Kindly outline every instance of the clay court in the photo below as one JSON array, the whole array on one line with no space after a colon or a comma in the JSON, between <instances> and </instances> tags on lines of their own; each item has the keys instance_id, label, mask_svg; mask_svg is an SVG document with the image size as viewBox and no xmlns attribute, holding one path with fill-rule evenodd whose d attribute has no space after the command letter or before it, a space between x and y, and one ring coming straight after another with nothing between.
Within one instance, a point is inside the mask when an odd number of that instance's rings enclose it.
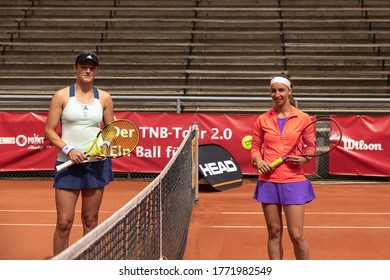
<instances>
[{"instance_id":1,"label":"clay court","mask_svg":"<svg viewBox=\"0 0 390 280\"><path fill-rule=\"evenodd\" d=\"M311 246L311 258L318 260L390 260L390 202L390 184L361 183L347 184L323 184L315 183L314 188L318 199L307 205L306 212L305 231ZM194 206L184 260L248 260L267 259L267 234L260 205L252 199L254 181L245 179L242 186L217 193L206 186L200 186L199 203ZM52 258L52 239L55 223L55 215L54 194L50 180L41 181L17 180L0 180L0 260L43 260ZM100 223L126 203L150 182L144 181L116 181L107 188L101 209ZM78 216L71 234L71 244L81 237L81 227L79 217ZM285 259L294 259L291 244L286 233L284 237L284 249Z\"/></svg>"}]
</instances>

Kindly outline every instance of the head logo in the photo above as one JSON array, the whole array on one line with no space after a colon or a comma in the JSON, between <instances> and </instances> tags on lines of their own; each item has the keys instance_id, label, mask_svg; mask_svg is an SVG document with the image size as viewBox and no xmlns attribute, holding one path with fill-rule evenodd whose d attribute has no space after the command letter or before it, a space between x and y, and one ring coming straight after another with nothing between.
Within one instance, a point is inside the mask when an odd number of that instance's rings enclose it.
<instances>
[{"instance_id":1,"label":"head logo","mask_svg":"<svg viewBox=\"0 0 390 280\"><path fill-rule=\"evenodd\" d=\"M229 152L221 146L214 144L208 144L204 145L200 145L199 150L199 171L202 175L205 180L216 190L220 191L239 186L241 185L243 178L241 170L239 165Z\"/></svg>"},{"instance_id":2,"label":"head logo","mask_svg":"<svg viewBox=\"0 0 390 280\"><path fill-rule=\"evenodd\" d=\"M226 161L222 161L205 163L203 165L199 164L199 167L201 171L204 175L205 177L210 176L226 173L232 172L236 172L238 170L237 165L232 161L234 160L224 160Z\"/></svg>"}]
</instances>

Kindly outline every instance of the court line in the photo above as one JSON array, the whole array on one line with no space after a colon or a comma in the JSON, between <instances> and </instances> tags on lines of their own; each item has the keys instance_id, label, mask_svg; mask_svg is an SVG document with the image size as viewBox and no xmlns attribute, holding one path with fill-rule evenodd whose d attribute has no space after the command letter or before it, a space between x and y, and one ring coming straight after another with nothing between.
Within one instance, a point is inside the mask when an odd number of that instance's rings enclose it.
<instances>
[{"instance_id":1,"label":"court line","mask_svg":"<svg viewBox=\"0 0 390 280\"><path fill-rule=\"evenodd\" d=\"M390 215L390 212L330 212L324 211L326 212L305 212L306 215ZM55 210L33 210L13 209L0 209L0 213L54 213L57 211ZM265 214L262 212L221 212L221 214L226 215L254 215ZM115 211L113 210L102 210L98 212L101 213L115 213ZM76 209L76 213L80 213L81 211Z\"/></svg>"},{"instance_id":2,"label":"court line","mask_svg":"<svg viewBox=\"0 0 390 280\"><path fill-rule=\"evenodd\" d=\"M304 226L305 229L390 229L390 226ZM209 226L209 228L229 229L265 229L268 227L264 226ZM285 229L288 226L284 226Z\"/></svg>"},{"instance_id":3,"label":"court line","mask_svg":"<svg viewBox=\"0 0 390 280\"><path fill-rule=\"evenodd\" d=\"M328 226L324 225L326 226L304 226L305 229L390 229L390 226ZM266 229L266 226L261 226L241 225L216 225L212 226L207 226L210 228L231 229ZM57 225L53 224L28 224L14 223L16 224L8 223L0 223L0 226L17 226L24 227L22 226L29 227L54 227ZM79 224L74 224L73 226L77 227L81 227L83 225ZM288 226L284 226L285 229Z\"/></svg>"},{"instance_id":4,"label":"court line","mask_svg":"<svg viewBox=\"0 0 390 280\"><path fill-rule=\"evenodd\" d=\"M55 224L22 224L18 223L14 224L10 223L0 223L0 226L19 226L23 227L21 226L31 227L29 226L36 227L54 227L57 225ZM74 224L73 226L79 227L83 226L80 224Z\"/></svg>"},{"instance_id":5,"label":"court line","mask_svg":"<svg viewBox=\"0 0 390 280\"><path fill-rule=\"evenodd\" d=\"M304 226L305 229L390 229L390 226L328 226ZM390 215L390 212L307 212L304 214L311 215ZM253 226L219 225L209 226L209 228L234 229L266 229L266 226ZM32 224L10 223L0 223L0 226L33 227L55 227L55 224ZM0 212L17 213L55 213L55 210L0 210ZM263 212L221 212L221 214L226 215L256 215L263 214ZM114 211L101 211L101 213L114 213ZM72 226L78 227L82 227L82 224L75 224ZM77 210L76 212L82 212ZM284 228L288 228L285 225Z\"/></svg>"},{"instance_id":6,"label":"court line","mask_svg":"<svg viewBox=\"0 0 390 280\"><path fill-rule=\"evenodd\" d=\"M304 226L305 229L390 229L390 226L329 226L326 225L322 226ZM390 212L305 212L305 214L310 215L390 215ZM209 226L210 228L233 229L265 229L268 227L264 226L228 226L230 225L224 226L220 226ZM226 215L256 215L265 214L262 212L221 212L221 214ZM284 228L288 228L285 225Z\"/></svg>"},{"instance_id":7,"label":"court line","mask_svg":"<svg viewBox=\"0 0 390 280\"><path fill-rule=\"evenodd\" d=\"M56 213L56 210L29 210L17 209L13 209L7 210L5 209L1 210L0 208L0 213ZM115 211L111 210L102 210L98 212L101 213L115 213ZM78 213L82 212L79 210L74 211L77 213Z\"/></svg>"},{"instance_id":8,"label":"court line","mask_svg":"<svg viewBox=\"0 0 390 280\"><path fill-rule=\"evenodd\" d=\"M390 215L390 212L305 212L306 215ZM221 214L226 215L254 215L265 214L262 212L221 212Z\"/></svg>"}]
</instances>

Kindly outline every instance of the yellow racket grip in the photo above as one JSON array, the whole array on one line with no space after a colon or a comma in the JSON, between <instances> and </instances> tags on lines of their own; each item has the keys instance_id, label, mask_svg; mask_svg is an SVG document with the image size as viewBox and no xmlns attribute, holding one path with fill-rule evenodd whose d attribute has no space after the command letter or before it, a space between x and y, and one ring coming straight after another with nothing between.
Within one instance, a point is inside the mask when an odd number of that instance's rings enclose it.
<instances>
[{"instance_id":1,"label":"yellow racket grip","mask_svg":"<svg viewBox=\"0 0 390 280\"><path fill-rule=\"evenodd\" d=\"M271 163L270 162L270 166L272 166L274 168L282 164L285 160L285 159L286 158L282 157L280 158L279 158ZM258 170L259 174L264 174L259 170Z\"/></svg>"}]
</instances>

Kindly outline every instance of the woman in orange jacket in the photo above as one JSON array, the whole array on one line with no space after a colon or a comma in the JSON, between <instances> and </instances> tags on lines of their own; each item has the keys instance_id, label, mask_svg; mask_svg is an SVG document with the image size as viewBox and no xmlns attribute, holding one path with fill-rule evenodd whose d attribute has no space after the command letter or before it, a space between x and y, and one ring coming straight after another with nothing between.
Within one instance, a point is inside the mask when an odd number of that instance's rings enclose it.
<instances>
[{"instance_id":1,"label":"woman in orange jacket","mask_svg":"<svg viewBox=\"0 0 390 280\"><path fill-rule=\"evenodd\" d=\"M292 149L300 133L311 121L310 116L294 107L292 96L292 83L289 75L282 73L272 78L270 84L270 94L275 106L270 110L259 116L254 125L252 141L251 158L254 167L258 169L260 173L254 196L257 201L261 201L268 232L268 253L270 259L283 259L283 250L282 241L283 227L282 210L284 211L289 235L293 245L296 259L309 259L310 251L308 242L304 235L304 218L305 204L315 199L313 188L309 180L305 177L302 167L310 158L292 154L288 156L285 162L274 169L269 163L283 156Z\"/></svg>"}]
</instances>

